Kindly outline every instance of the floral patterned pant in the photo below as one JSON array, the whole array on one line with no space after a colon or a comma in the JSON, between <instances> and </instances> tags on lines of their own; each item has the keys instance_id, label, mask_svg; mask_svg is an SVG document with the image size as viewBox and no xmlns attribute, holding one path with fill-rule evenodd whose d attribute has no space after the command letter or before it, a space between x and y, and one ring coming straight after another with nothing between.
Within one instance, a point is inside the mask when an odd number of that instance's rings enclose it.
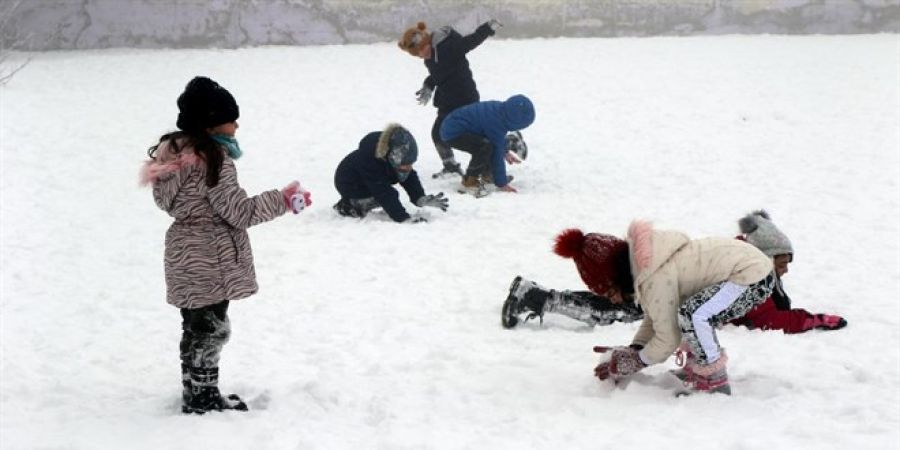
<instances>
[{"instance_id":1,"label":"floral patterned pant","mask_svg":"<svg viewBox=\"0 0 900 450\"><path fill-rule=\"evenodd\" d=\"M682 333L682 339L687 342L699 365L709 364L719 360L721 349L715 332L715 328L744 315L757 305L765 301L771 294L775 281L775 273L771 272L765 279L748 286L743 286L728 282L717 283L704 288L687 299L679 309L678 320Z\"/></svg>"}]
</instances>

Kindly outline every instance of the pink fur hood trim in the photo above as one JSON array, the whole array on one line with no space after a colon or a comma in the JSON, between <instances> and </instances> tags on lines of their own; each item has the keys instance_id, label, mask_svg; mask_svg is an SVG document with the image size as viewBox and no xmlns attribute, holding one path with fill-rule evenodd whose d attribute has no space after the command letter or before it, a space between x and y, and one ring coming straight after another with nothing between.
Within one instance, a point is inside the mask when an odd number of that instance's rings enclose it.
<instances>
[{"instance_id":1,"label":"pink fur hood trim","mask_svg":"<svg viewBox=\"0 0 900 450\"><path fill-rule=\"evenodd\" d=\"M652 239L653 229L652 222L640 220L635 220L630 224L627 235L628 240L632 246L632 250L633 262L638 271L644 271L650 266L653 256L653 244Z\"/></svg>"},{"instance_id":2,"label":"pink fur hood trim","mask_svg":"<svg viewBox=\"0 0 900 450\"><path fill-rule=\"evenodd\" d=\"M203 161L194 153L192 148L187 147L183 147L180 153L173 153L168 143L164 142L159 144L156 159L145 161L141 168L139 178L139 184L142 186L153 185L164 175L177 172L188 166L197 165Z\"/></svg>"}]
</instances>

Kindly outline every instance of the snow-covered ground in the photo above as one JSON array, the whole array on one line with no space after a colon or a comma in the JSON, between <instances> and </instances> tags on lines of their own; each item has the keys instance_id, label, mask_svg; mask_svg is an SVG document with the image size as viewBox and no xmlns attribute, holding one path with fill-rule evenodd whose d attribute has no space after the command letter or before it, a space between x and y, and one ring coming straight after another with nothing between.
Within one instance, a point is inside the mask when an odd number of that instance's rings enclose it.
<instances>
[{"instance_id":1,"label":"snow-covered ground","mask_svg":"<svg viewBox=\"0 0 900 450\"><path fill-rule=\"evenodd\" d=\"M519 195L496 193L480 200L454 193L455 181L429 178L440 166L428 136L435 109L414 103L426 69L392 44L233 50L42 52L0 92L0 218L2 245L0 448L146 449L537 448L828 448L883 449L900 447L900 49L899 35L822 37L733 36L700 38L489 40L469 55L483 99L502 99L520 92L534 99L538 120L524 133L532 152L527 162L511 169ZM739 216L763 206L793 241L797 256L785 283L797 307L844 315L851 324L842 331L790 335L726 327L718 335L729 351L734 396L671 397L673 360L648 369L623 391L595 380L593 345L628 343L638 324L591 328L558 316L505 331L498 321L510 280L518 273L554 288L582 289L574 264L550 253L552 237L567 226L622 235L634 217L696 236L735 236ZM230 307L233 335L222 356L222 388L248 398L252 412L186 416L180 414L179 313L164 300L163 237L170 221L136 180L146 149L175 124L177 96L192 75L209 75L234 93L241 107L239 179L250 194L281 187L296 177L314 192L314 206L299 216L289 215L251 230L261 292ZM419 169L427 191L450 193L449 212L427 211L429 224L397 225L380 212L362 221L338 218L330 207L338 198L332 184L333 168L364 134L395 120L409 126L420 142Z\"/></svg>"}]
</instances>

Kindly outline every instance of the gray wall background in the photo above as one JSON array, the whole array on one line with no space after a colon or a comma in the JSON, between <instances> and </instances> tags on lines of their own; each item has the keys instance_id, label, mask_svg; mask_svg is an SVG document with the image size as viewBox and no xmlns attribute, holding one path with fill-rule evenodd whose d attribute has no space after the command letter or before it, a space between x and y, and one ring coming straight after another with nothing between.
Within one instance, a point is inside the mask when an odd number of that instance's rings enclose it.
<instances>
[{"instance_id":1,"label":"gray wall background","mask_svg":"<svg viewBox=\"0 0 900 450\"><path fill-rule=\"evenodd\" d=\"M27 50L92 49L118 47L141 48L231 48L261 45L306 45L360 43L396 41L403 30L422 19L432 28L449 23L466 34L485 19L496 18L505 24L502 37L517 38L569 36L588 37L731 34L736 33L817 34L900 33L900 0L485 0L167 0L0 0L0 43L4 49Z\"/></svg>"}]
</instances>

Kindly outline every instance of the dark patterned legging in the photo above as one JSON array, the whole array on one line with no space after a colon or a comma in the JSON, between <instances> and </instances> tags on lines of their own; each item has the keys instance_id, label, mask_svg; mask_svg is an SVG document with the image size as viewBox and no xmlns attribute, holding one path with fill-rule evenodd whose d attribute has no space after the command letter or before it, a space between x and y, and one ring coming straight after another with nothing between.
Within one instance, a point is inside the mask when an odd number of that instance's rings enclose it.
<instances>
[{"instance_id":1,"label":"dark patterned legging","mask_svg":"<svg viewBox=\"0 0 900 450\"><path fill-rule=\"evenodd\" d=\"M688 344L695 356L697 364L709 364L719 360L721 349L715 332L715 328L744 315L757 305L766 300L772 292L775 281L775 275L773 271L765 279L748 286L739 285L728 281L708 286L690 297L679 307L678 320L682 333L682 337Z\"/></svg>"},{"instance_id":2,"label":"dark patterned legging","mask_svg":"<svg viewBox=\"0 0 900 450\"><path fill-rule=\"evenodd\" d=\"M455 163L454 155L451 146L441 139L439 131L444 120L451 111L439 111L435 121L433 124L431 132L431 136L436 149L442 162L445 166L449 163Z\"/></svg>"},{"instance_id":3,"label":"dark patterned legging","mask_svg":"<svg viewBox=\"0 0 900 450\"><path fill-rule=\"evenodd\" d=\"M630 300L616 304L611 302L608 298L599 296L589 291L557 291L551 290L547 304L546 311L561 314L576 320L584 322L590 325L603 326L618 322L626 323L643 319L643 314L641 308Z\"/></svg>"},{"instance_id":4,"label":"dark patterned legging","mask_svg":"<svg viewBox=\"0 0 900 450\"><path fill-rule=\"evenodd\" d=\"M230 335L230 322L227 315L229 301L226 300L216 304L196 309L181 309L183 334L180 344L180 353L182 362L187 368L202 369L209 369L218 367L221 351L224 345L228 342Z\"/></svg>"}]
</instances>

